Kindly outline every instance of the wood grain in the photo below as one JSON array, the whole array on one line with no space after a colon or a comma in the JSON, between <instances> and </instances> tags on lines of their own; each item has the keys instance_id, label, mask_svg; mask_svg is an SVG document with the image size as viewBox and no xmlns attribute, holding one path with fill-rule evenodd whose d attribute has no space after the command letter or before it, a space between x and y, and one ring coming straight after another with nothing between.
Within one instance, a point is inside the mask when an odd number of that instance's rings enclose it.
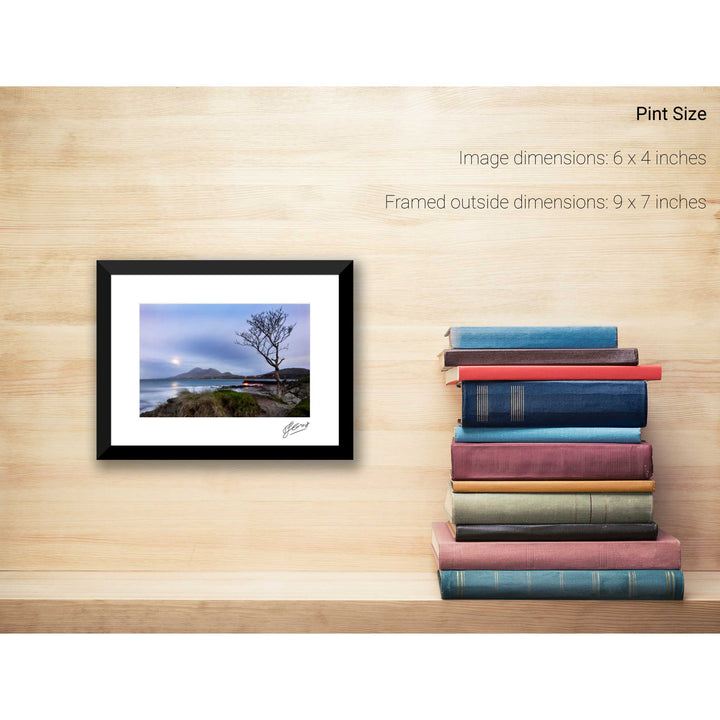
<instances>
[{"instance_id":1,"label":"wood grain","mask_svg":"<svg viewBox=\"0 0 720 720\"><path fill-rule=\"evenodd\" d=\"M408 573L132 573L32 572L0 574L0 632L515 632L720 632L720 573L686 573L686 599L682 602L656 601L441 601L434 572Z\"/></svg>"},{"instance_id":2,"label":"wood grain","mask_svg":"<svg viewBox=\"0 0 720 720\"><path fill-rule=\"evenodd\" d=\"M622 346L639 346L642 363L663 365L663 381L650 386L650 422L644 437L655 444L656 520L682 540L684 570L720 572L720 311L720 172L720 92L716 89L67 89L0 90L0 329L2 336L0 427L0 570L12 571L428 572L430 523L443 518L442 502L449 471L449 443L460 405L457 390L443 387L436 359L452 324L618 324ZM94 460L94 262L100 258L353 258L356 262L356 461L344 463L198 462L98 462ZM587 194L644 193L703 195L711 202L704 211L446 213L385 211L384 193L497 193ZM705 168L520 168L492 171L456 166L457 150L635 151L643 148L708 153ZM567 604L558 627L601 627L603 620L671 629L670 608L645 621L641 607L598 609L585 626L587 605ZM705 123L636 123L634 104L664 105L671 102L708 109ZM163 609L158 627L204 627L201 597ZM489 627L473 607L463 604L435 612L432 628L456 627L460 620ZM103 599L93 607L70 611L68 625L102 627ZM402 602L376 627L420 627L423 605L406 621ZM119 617L146 627L152 608L128 600ZM492 610L500 629L521 622L525 608ZM359 621L327 621L330 629L366 627L374 607L370 600ZM717 626L714 605L694 612L691 626ZM323 609L293 610L290 601L282 607L303 627ZM224 626L250 626L254 613L232 622L221 599ZM19 617L5 605L6 628ZM535 618L545 611L535 602L529 609Z\"/></svg>"}]
</instances>

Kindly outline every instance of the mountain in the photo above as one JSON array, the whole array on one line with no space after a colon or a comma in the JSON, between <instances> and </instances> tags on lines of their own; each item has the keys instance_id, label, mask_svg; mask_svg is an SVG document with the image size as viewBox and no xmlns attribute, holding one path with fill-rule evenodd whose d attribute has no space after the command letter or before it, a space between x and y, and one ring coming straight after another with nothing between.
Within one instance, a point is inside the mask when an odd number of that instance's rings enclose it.
<instances>
[{"instance_id":1,"label":"mountain","mask_svg":"<svg viewBox=\"0 0 720 720\"><path fill-rule=\"evenodd\" d=\"M205 369L196 367L191 370L180 374L167 379L242 379L246 378L265 379L273 379L275 374L272 371L261 375L239 375L228 372L222 372L214 368L209 368ZM307 368L281 368L280 375L281 379L299 378L309 376L310 372Z\"/></svg>"},{"instance_id":2,"label":"mountain","mask_svg":"<svg viewBox=\"0 0 720 720\"><path fill-rule=\"evenodd\" d=\"M310 375L309 369L303 368L280 368L279 374L281 378L298 378ZM271 379L275 377L274 370L265 374L253 376L259 379Z\"/></svg>"},{"instance_id":3,"label":"mountain","mask_svg":"<svg viewBox=\"0 0 720 720\"><path fill-rule=\"evenodd\" d=\"M221 372L214 368L202 369L204 368L196 367L191 370L168 379L218 379L225 378L232 379L242 377L229 372Z\"/></svg>"}]
</instances>

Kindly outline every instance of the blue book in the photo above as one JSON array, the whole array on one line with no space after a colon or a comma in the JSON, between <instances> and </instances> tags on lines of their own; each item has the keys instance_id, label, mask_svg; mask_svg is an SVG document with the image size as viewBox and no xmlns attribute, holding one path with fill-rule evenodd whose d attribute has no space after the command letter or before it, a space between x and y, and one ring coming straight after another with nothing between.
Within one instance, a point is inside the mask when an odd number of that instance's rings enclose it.
<instances>
[{"instance_id":1,"label":"blue book","mask_svg":"<svg viewBox=\"0 0 720 720\"><path fill-rule=\"evenodd\" d=\"M569 326L567 327L451 327L446 334L450 335L450 347L457 349L523 349L568 348L578 349L587 348L617 348L617 326Z\"/></svg>"},{"instance_id":2,"label":"blue book","mask_svg":"<svg viewBox=\"0 0 720 720\"><path fill-rule=\"evenodd\" d=\"M482 427L598 427L602 428L619 427L639 428L645 426L647 421L647 385L645 381L549 381L489 382L463 381L462 386L462 424L463 428Z\"/></svg>"},{"instance_id":3,"label":"blue book","mask_svg":"<svg viewBox=\"0 0 720 720\"><path fill-rule=\"evenodd\" d=\"M557 599L580 600L683 600L684 580L682 571L678 570L537 570L533 571L491 570L438 570L441 595L442 599L514 599L553 600Z\"/></svg>"},{"instance_id":4,"label":"blue book","mask_svg":"<svg viewBox=\"0 0 720 720\"><path fill-rule=\"evenodd\" d=\"M458 427L454 429L456 442L479 443L619 443L629 444L641 442L641 428L637 427Z\"/></svg>"}]
</instances>

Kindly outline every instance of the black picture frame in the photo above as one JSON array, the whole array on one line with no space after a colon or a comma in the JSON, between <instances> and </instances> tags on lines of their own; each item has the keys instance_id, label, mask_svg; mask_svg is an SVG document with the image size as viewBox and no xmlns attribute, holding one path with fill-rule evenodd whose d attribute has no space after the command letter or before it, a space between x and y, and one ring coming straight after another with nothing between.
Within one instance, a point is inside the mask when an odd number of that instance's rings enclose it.
<instances>
[{"instance_id":1,"label":"black picture frame","mask_svg":"<svg viewBox=\"0 0 720 720\"><path fill-rule=\"evenodd\" d=\"M353 260L97 260L97 377L96 434L97 460L206 460L210 459L335 460L352 460L353 454ZM193 445L112 445L111 440L111 279L113 275L338 275L338 384L338 445L265 445L261 446Z\"/></svg>"}]
</instances>

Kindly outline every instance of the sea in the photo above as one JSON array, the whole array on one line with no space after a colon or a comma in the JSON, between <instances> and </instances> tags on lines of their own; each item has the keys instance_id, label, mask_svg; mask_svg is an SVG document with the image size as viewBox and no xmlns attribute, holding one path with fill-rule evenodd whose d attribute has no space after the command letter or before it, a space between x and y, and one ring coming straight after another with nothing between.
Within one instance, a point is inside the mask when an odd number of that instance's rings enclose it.
<instances>
[{"instance_id":1,"label":"sea","mask_svg":"<svg viewBox=\"0 0 720 720\"><path fill-rule=\"evenodd\" d=\"M140 413L151 410L175 396L182 390L187 390L191 392L200 392L230 385L241 385L243 381L236 378L234 379L166 379L140 380L140 391L139 395ZM254 387L243 387L242 392L255 392Z\"/></svg>"}]
</instances>

